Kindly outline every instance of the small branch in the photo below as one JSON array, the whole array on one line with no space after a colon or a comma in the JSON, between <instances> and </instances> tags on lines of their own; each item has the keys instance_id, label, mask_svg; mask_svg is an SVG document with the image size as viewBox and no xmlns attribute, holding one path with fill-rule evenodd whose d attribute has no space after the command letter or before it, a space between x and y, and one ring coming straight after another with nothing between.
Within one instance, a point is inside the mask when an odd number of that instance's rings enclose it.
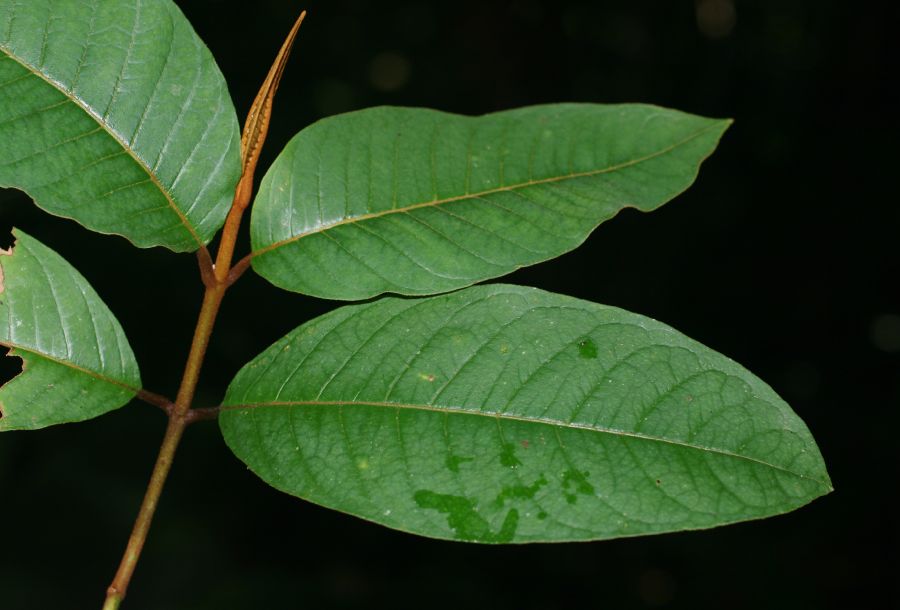
<instances>
[{"instance_id":1,"label":"small branch","mask_svg":"<svg viewBox=\"0 0 900 610\"><path fill-rule=\"evenodd\" d=\"M218 416L221 411L221 407L217 406L217 407L190 409L185 415L186 424L189 425L198 421L214 420L218 418Z\"/></svg>"},{"instance_id":2,"label":"small branch","mask_svg":"<svg viewBox=\"0 0 900 610\"><path fill-rule=\"evenodd\" d=\"M227 276L230 270L234 250L243 214L246 208L239 204L244 196L249 197L243 185L247 184L243 177L238 185L237 190L233 204L226 218L217 254L216 262L213 267L214 273L213 281L227 288Z\"/></svg>"},{"instance_id":3,"label":"small branch","mask_svg":"<svg viewBox=\"0 0 900 610\"><path fill-rule=\"evenodd\" d=\"M220 283L206 290L181 384L178 394L168 413L168 426L145 495L119 567L107 593L104 609L116 609L124 597L142 550L178 445L188 422L187 414L193 399L205 353L218 311L225 292L225 286Z\"/></svg>"},{"instance_id":4,"label":"small branch","mask_svg":"<svg viewBox=\"0 0 900 610\"><path fill-rule=\"evenodd\" d=\"M237 281L250 266L252 258L252 254L249 254L233 265L226 278L226 282L227 286L230 286Z\"/></svg>"},{"instance_id":5,"label":"small branch","mask_svg":"<svg viewBox=\"0 0 900 610\"><path fill-rule=\"evenodd\" d=\"M183 420L174 417L170 417L165 436L133 530L115 578L109 587L103 610L113 610L118 608L125 596L127 587L141 552L166 479L170 470L176 449L184 430L185 425Z\"/></svg>"},{"instance_id":6,"label":"small branch","mask_svg":"<svg viewBox=\"0 0 900 610\"><path fill-rule=\"evenodd\" d=\"M118 610L122 601L122 597L116 595L112 595L107 597L103 606L102 610Z\"/></svg>"},{"instance_id":7,"label":"small branch","mask_svg":"<svg viewBox=\"0 0 900 610\"><path fill-rule=\"evenodd\" d=\"M169 399L164 396L142 389L137 392L136 398L154 406L156 406L163 410L165 413L170 414L174 408L174 403Z\"/></svg>"},{"instance_id":8,"label":"small branch","mask_svg":"<svg viewBox=\"0 0 900 610\"><path fill-rule=\"evenodd\" d=\"M211 256L207 248L203 247L197 251L198 263L202 281L205 287L208 289L212 288L216 284L215 273L215 267Z\"/></svg>"},{"instance_id":9,"label":"small branch","mask_svg":"<svg viewBox=\"0 0 900 610\"><path fill-rule=\"evenodd\" d=\"M244 127L241 145L243 173L237 185L232 205L223 227L215 262L206 248L202 246L197 254L201 277L206 289L181 383L174 403L158 395L141 390L138 397L164 409L168 415L168 426L141 506L130 538L116 574L108 591L103 610L117 610L124 597L143 547L179 442L187 425L195 421L217 418L220 408L195 409L191 407L208 344L222 300L227 289L247 264L232 278L230 273L234 248L243 213L251 201L254 171L268 128L273 98L292 44L305 12L300 15L289 34L254 103Z\"/></svg>"}]
</instances>

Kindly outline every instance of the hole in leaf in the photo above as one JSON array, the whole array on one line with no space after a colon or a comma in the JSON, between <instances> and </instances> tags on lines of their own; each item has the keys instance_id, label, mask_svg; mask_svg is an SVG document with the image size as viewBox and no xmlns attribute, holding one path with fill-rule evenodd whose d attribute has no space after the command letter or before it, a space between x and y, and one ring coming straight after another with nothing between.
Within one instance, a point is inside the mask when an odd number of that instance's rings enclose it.
<instances>
[{"instance_id":1,"label":"hole in leaf","mask_svg":"<svg viewBox=\"0 0 900 610\"><path fill-rule=\"evenodd\" d=\"M0 357L0 419L4 418L4 406L2 400L2 391L5 386L26 371L26 361L12 349L5 346L0 346L3 351L3 357Z\"/></svg>"}]
</instances>

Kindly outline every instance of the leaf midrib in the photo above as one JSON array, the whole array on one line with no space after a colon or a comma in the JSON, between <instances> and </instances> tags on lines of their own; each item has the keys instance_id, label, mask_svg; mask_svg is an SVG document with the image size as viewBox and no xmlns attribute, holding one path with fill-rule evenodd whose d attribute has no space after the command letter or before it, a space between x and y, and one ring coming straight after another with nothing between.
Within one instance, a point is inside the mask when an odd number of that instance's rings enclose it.
<instances>
[{"instance_id":1,"label":"leaf midrib","mask_svg":"<svg viewBox=\"0 0 900 610\"><path fill-rule=\"evenodd\" d=\"M682 140L647 155L600 169L566 174L508 185L476 192L423 202L419 202L401 207L344 218L338 221L322 225L288 238L276 242L258 250L252 251L249 256L253 258L312 235L325 232L339 226L361 222L398 213L406 213L418 209L432 207L454 202L480 198L503 192L510 192L529 187L600 175L617 171L640 164L671 152L719 126L721 122L715 122L691 134Z\"/></svg>"},{"instance_id":2,"label":"leaf midrib","mask_svg":"<svg viewBox=\"0 0 900 610\"><path fill-rule=\"evenodd\" d=\"M141 388L137 388L117 379L102 374L98 372L81 366L69 361L42 352L34 348L5 340L0 342L0 345L4 346L12 350L18 350L47 360L74 370L104 382L121 387L134 393L135 395L141 391ZM19 375L26 374L24 367L22 371Z\"/></svg>"},{"instance_id":3,"label":"leaf midrib","mask_svg":"<svg viewBox=\"0 0 900 610\"><path fill-rule=\"evenodd\" d=\"M827 489L832 489L831 485L827 482L754 457L738 454L725 449L696 445L671 439L640 433L582 423L570 422L542 417L529 417L500 412L478 411L463 407L391 402L387 401L332 401L313 400L309 401L277 401L258 403L248 403L237 405L222 405L222 411L230 411L269 407L319 407L368 406L380 408L391 408L486 417L549 426L555 428L586 430L616 436L633 438L662 443L748 461L803 479L810 480L820 484Z\"/></svg>"},{"instance_id":4,"label":"leaf midrib","mask_svg":"<svg viewBox=\"0 0 900 610\"><path fill-rule=\"evenodd\" d=\"M11 59L19 64L29 73L39 78L62 94L71 102L80 108L97 123L100 128L119 145L148 176L151 181L165 198L168 204L200 249L205 245L193 226L175 202L172 196L147 164L126 142L123 137L114 130L90 107L77 98L61 83L51 78L10 50L7 46L0 44L0 49Z\"/></svg>"}]
</instances>

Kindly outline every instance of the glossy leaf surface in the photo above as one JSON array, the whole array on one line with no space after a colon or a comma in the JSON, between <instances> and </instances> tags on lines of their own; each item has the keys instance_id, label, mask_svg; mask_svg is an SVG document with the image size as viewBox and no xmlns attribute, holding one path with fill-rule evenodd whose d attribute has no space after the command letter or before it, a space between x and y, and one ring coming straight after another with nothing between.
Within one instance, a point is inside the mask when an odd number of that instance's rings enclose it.
<instances>
[{"instance_id":1,"label":"glossy leaf surface","mask_svg":"<svg viewBox=\"0 0 900 610\"><path fill-rule=\"evenodd\" d=\"M253 268L276 285L289 290L335 299L364 299L387 291L416 296L452 290L557 256L578 246L597 225L628 206L651 211L687 188L695 178L701 161L712 152L730 121L709 119L652 106L566 104L530 107L477 117L460 116L425 109L380 107L324 119L302 131L288 145L264 177L252 214Z\"/></svg>"},{"instance_id":2,"label":"glossy leaf surface","mask_svg":"<svg viewBox=\"0 0 900 610\"><path fill-rule=\"evenodd\" d=\"M123 235L140 247L161 245L176 251L192 251L209 241L225 219L240 171L238 125L225 82L212 57L178 8L169 0L126 0L87 2L59 0L0 0L0 159L0 186L22 188L43 210L74 219L92 230Z\"/></svg>"},{"instance_id":3,"label":"glossy leaf surface","mask_svg":"<svg viewBox=\"0 0 900 610\"><path fill-rule=\"evenodd\" d=\"M126 404L142 387L134 355L117 320L84 278L60 256L33 238L17 230L17 241L11 252L0 251L0 344L10 348L10 354L23 360L23 372L0 389L0 430L33 429L66 422L81 421L107 412Z\"/></svg>"},{"instance_id":4,"label":"glossy leaf surface","mask_svg":"<svg viewBox=\"0 0 900 610\"><path fill-rule=\"evenodd\" d=\"M732 361L660 323L632 313L534 289L493 284L426 299L389 298L336 310L296 329L247 365L230 385L219 422L229 447L264 481L285 492L398 529L433 537L492 543L599 539L707 527L788 512L831 490L823 460L806 426L766 384Z\"/></svg>"}]
</instances>

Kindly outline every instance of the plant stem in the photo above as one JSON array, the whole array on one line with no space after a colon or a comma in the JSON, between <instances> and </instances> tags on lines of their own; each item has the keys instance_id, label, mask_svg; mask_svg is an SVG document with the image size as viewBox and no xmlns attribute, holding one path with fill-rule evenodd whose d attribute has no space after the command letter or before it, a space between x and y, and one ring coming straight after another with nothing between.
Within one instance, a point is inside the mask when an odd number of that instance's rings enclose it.
<instances>
[{"instance_id":1,"label":"plant stem","mask_svg":"<svg viewBox=\"0 0 900 610\"><path fill-rule=\"evenodd\" d=\"M217 416L218 408L203 409L191 414L191 406L209 341L224 294L240 273L233 277L229 274L242 217L252 198L254 174L260 151L266 139L274 96L296 35L305 15L304 10L293 26L250 109L241 140L242 174L237 185L231 207L223 228L215 262L205 247L199 248L198 257L202 281L206 289L181 383L174 405L163 404L164 398L145 392L141 398L162 406L169 416L169 423L140 510L116 575L108 590L103 610L116 610L124 597L144 544L179 442L187 425L200 419L210 419Z\"/></svg>"},{"instance_id":2,"label":"plant stem","mask_svg":"<svg viewBox=\"0 0 900 610\"><path fill-rule=\"evenodd\" d=\"M169 423L140 509L130 538L115 577L108 589L103 610L116 610L123 599L145 542L164 484L170 470L178 444L186 427L191 420L188 415L198 381L201 368L217 314L227 286L220 282L206 289L184 373L174 406L169 415ZM230 264L230 259L222 263L227 268Z\"/></svg>"},{"instance_id":3,"label":"plant stem","mask_svg":"<svg viewBox=\"0 0 900 610\"><path fill-rule=\"evenodd\" d=\"M203 279L206 289L181 383L173 406L169 412L169 422L148 487L125 551L114 579L107 590L107 595L103 610L116 610L124 597L144 544L179 442L187 425L203 416L194 417L190 416L191 406L208 345L223 297L231 283L228 279L236 240L246 203L250 196L247 177L242 177L237 189L234 202L226 221L211 278L205 275ZM252 186L252 176L248 182ZM201 271L205 267L201 261Z\"/></svg>"},{"instance_id":4,"label":"plant stem","mask_svg":"<svg viewBox=\"0 0 900 610\"><path fill-rule=\"evenodd\" d=\"M108 588L103 610L116 610L124 597L142 550L179 442L187 425L195 420L189 414L205 355L221 303L228 286L225 280L230 267L234 244L242 215L241 210L237 215L229 214L230 222L224 227L222 241L229 243L229 247L220 248L214 270L214 281L207 282L205 277L206 289L181 383L174 404L169 412L169 423L136 521L115 577Z\"/></svg>"},{"instance_id":5,"label":"plant stem","mask_svg":"<svg viewBox=\"0 0 900 610\"><path fill-rule=\"evenodd\" d=\"M175 452L185 427L185 421L171 418L142 504L126 549L115 577L107 591L107 595L103 610L112 610L117 609L125 595L128 584L135 568L148 533L154 512L155 512L164 483L171 467Z\"/></svg>"}]
</instances>

